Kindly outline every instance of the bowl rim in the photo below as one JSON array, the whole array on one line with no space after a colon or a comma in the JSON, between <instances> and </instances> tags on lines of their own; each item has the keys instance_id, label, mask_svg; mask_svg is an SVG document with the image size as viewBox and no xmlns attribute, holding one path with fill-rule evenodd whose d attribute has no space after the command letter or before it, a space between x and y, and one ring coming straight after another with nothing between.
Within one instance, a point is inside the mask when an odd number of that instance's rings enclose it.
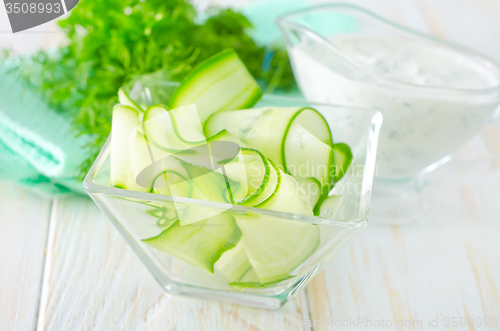
<instances>
[{"instance_id":1,"label":"bowl rim","mask_svg":"<svg viewBox=\"0 0 500 331\"><path fill-rule=\"evenodd\" d=\"M296 221L348 228L364 228L368 223L369 209L372 184L375 171L375 163L379 134L383 119L381 112L377 110L368 108L312 102L303 99L293 98L275 95L264 94L261 100L266 99L274 99L319 107L341 108L364 113L370 117L370 127L366 141L366 156L362 163L364 167L362 179L362 191L360 195L360 200L357 219L347 220L317 216L312 216L294 213L275 211L267 209L238 205L231 205L226 203L214 202L182 197L176 197L152 193L141 192L118 188L100 185L95 182L94 178L100 168L109 156L110 148L111 134L107 139L84 179L83 184L84 188L91 197L95 194L104 194L127 199L166 202L172 202L216 208L244 213L250 212L264 214Z\"/></svg>"}]
</instances>

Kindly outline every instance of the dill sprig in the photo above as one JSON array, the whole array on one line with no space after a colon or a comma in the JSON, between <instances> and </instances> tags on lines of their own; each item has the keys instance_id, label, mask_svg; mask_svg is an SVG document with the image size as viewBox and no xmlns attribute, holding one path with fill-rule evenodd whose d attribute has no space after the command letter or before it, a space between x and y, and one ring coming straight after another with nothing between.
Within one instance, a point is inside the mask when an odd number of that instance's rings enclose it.
<instances>
[{"instance_id":1,"label":"dill sprig","mask_svg":"<svg viewBox=\"0 0 500 331\"><path fill-rule=\"evenodd\" d=\"M232 48L237 52L252 74L268 92L276 88L288 89L294 87L295 83L286 52L282 47L275 47L271 49L257 45L246 32L251 28L250 22L242 15L229 9L223 10L211 9L216 12L203 23L196 23L196 11L191 4L183 0L110 0L104 1L82 0L67 18L58 22L69 42L57 51L42 51L20 60L15 69L41 93L49 105L73 118L78 134L92 134L93 142L89 145L90 157L80 166L81 177L87 172L110 132L110 121L112 106L117 103L117 90L123 85L142 75L160 70L165 73L165 79L180 81L195 65L223 49Z\"/></svg>"}]
</instances>

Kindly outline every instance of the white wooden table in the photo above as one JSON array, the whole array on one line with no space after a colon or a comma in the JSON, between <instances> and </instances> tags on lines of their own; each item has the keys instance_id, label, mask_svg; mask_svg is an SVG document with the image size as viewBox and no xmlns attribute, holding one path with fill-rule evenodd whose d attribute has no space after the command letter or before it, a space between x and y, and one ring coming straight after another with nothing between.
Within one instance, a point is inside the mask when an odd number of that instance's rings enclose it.
<instances>
[{"instance_id":1,"label":"white wooden table","mask_svg":"<svg viewBox=\"0 0 500 331\"><path fill-rule=\"evenodd\" d=\"M290 303L275 312L171 295L164 292L104 216L90 200L82 197L44 199L8 182L0 182L0 330L130 330L325 330L329 329L368 330L416 329L459 330L500 329L500 164L479 180L432 187L428 190L433 202L433 210L424 220L407 226L395 227L370 226L357 237ZM476 48L500 60L500 2L495 0L391 0L363 1L354 1L402 23ZM500 125L486 128L462 153L471 155L479 150L489 153L500 153ZM499 319L497 326L484 327L484 318ZM0 45L18 41L0 34ZM464 319L474 318L474 324L462 327Z\"/></svg>"}]
</instances>

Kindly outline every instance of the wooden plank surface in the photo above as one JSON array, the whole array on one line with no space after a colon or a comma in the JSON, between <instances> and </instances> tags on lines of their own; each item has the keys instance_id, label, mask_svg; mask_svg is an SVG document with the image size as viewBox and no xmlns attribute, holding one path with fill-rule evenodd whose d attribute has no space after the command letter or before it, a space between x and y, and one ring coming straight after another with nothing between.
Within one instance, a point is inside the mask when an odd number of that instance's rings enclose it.
<instances>
[{"instance_id":1,"label":"wooden plank surface","mask_svg":"<svg viewBox=\"0 0 500 331\"><path fill-rule=\"evenodd\" d=\"M500 329L492 327L446 327L446 317L500 318L500 210L497 206L500 193L500 180L497 172L493 171L477 182L427 188L435 206L425 221L402 227L379 227L372 225L358 236L290 304L276 312L169 295L164 292L93 203L83 198L60 199L53 203L35 196L11 184L0 183L0 330L32 330L38 325L38 330L145 330L279 330L396 329L387 325L387 320L415 323L413 329L448 329L471 330ZM365 6L386 17L414 28L473 47L500 59L500 48L497 44L500 12L498 1L489 0L403 0L352 0L357 4ZM465 151L492 153L500 153L499 126L490 126ZM15 41L21 51L29 51L33 35L20 37ZM375 322L384 319L386 327L370 327L366 320L353 326L350 321L360 322L359 317ZM429 318L433 322L437 317L439 325L435 328L428 328ZM0 34L0 45L12 42ZM334 325L343 322L349 324L345 327Z\"/></svg>"},{"instance_id":2,"label":"wooden plank surface","mask_svg":"<svg viewBox=\"0 0 500 331\"><path fill-rule=\"evenodd\" d=\"M494 180L477 184L432 188L434 206L426 219L410 225L398 227L371 226L363 232L309 285L308 292L312 320L321 320L326 317L335 321L351 321L365 318L374 321L389 320L393 325L397 323L421 323L425 329L430 320L439 319L439 329L445 329L445 318L461 317L488 318L500 317L500 248L498 244L500 233L500 212L495 203L500 195L500 175ZM369 326L365 321L345 329L356 330ZM332 329L319 327L314 330Z\"/></svg>"},{"instance_id":3,"label":"wooden plank surface","mask_svg":"<svg viewBox=\"0 0 500 331\"><path fill-rule=\"evenodd\" d=\"M33 330L36 324L45 255L45 250L51 205L50 200L40 198L32 193L9 182L0 181L0 330Z\"/></svg>"},{"instance_id":4,"label":"wooden plank surface","mask_svg":"<svg viewBox=\"0 0 500 331\"><path fill-rule=\"evenodd\" d=\"M172 295L165 293L105 217L89 199L79 198L69 198L56 201L49 243L47 249L51 257L44 283L38 329L55 330L146 330L288 330L293 321L306 319L309 313L303 292L281 310L270 311Z\"/></svg>"}]
</instances>

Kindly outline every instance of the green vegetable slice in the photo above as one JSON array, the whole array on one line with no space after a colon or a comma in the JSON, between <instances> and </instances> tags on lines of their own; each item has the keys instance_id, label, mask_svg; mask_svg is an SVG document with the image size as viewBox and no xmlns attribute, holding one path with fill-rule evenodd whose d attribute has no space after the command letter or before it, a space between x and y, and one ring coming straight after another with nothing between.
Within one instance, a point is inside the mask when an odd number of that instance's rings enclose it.
<instances>
[{"instance_id":1,"label":"green vegetable slice","mask_svg":"<svg viewBox=\"0 0 500 331\"><path fill-rule=\"evenodd\" d=\"M215 269L225 277L228 282L234 282L238 281L248 272L251 267L249 260L244 247L241 241L233 248L227 251L223 254L219 260L215 265Z\"/></svg>"},{"instance_id":2,"label":"green vegetable slice","mask_svg":"<svg viewBox=\"0 0 500 331\"><path fill-rule=\"evenodd\" d=\"M331 150L333 145L331 133L328 124L321 114L311 108L299 108L295 107L281 108L266 107L264 108L226 111L215 114L205 123L205 134L210 135L225 129L249 146L260 151L279 166L283 168L286 173L294 175L301 179L313 177L319 180L322 185L330 187L333 183L332 168L334 159ZM305 170L305 174L301 176L301 170ZM306 165L315 163L309 167Z\"/></svg>"},{"instance_id":3,"label":"green vegetable slice","mask_svg":"<svg viewBox=\"0 0 500 331\"><path fill-rule=\"evenodd\" d=\"M254 269L250 268L244 276L238 281L233 282L228 284L234 288L242 288L240 289L249 288L268 288L273 286L277 283L292 277L293 276L289 276L285 278L281 279L277 281L264 283L264 284L260 283L259 277L257 275Z\"/></svg>"},{"instance_id":4,"label":"green vegetable slice","mask_svg":"<svg viewBox=\"0 0 500 331\"><path fill-rule=\"evenodd\" d=\"M240 284L254 284L259 283L259 279L254 269L252 268L250 268L241 279L240 282Z\"/></svg>"},{"instance_id":5,"label":"green vegetable slice","mask_svg":"<svg viewBox=\"0 0 500 331\"><path fill-rule=\"evenodd\" d=\"M183 167L186 169L188 181L198 189L198 192L203 196L189 196L189 198L195 198L201 200L225 203L233 203L234 195L239 194L238 190L245 190L240 181L234 180L221 172L201 167L197 165L186 162L182 162Z\"/></svg>"},{"instance_id":6,"label":"green vegetable slice","mask_svg":"<svg viewBox=\"0 0 500 331\"><path fill-rule=\"evenodd\" d=\"M309 200L304 191L300 189L299 184L295 178L278 169L280 178L278 190L273 194L271 198L258 205L259 208L269 209L277 211L281 211L306 215L312 215L312 207Z\"/></svg>"},{"instance_id":7,"label":"green vegetable slice","mask_svg":"<svg viewBox=\"0 0 500 331\"><path fill-rule=\"evenodd\" d=\"M352 152L350 148L347 144L343 143L338 143L333 146L334 158L334 182L337 183L344 175L348 170L353 158Z\"/></svg>"},{"instance_id":8,"label":"green vegetable slice","mask_svg":"<svg viewBox=\"0 0 500 331\"><path fill-rule=\"evenodd\" d=\"M152 209L146 210L146 213L153 217L157 218L157 225L162 231L167 228L171 226L174 222L178 220L178 216L174 206L171 204L159 205L161 206L154 205Z\"/></svg>"},{"instance_id":9,"label":"green vegetable slice","mask_svg":"<svg viewBox=\"0 0 500 331\"><path fill-rule=\"evenodd\" d=\"M258 277L260 285L281 281L290 277L290 273L308 258L316 249L319 245L320 241L320 236L319 228L312 224L286 220L275 217L265 216L253 219L236 217L238 226L242 233L242 241L250 262Z\"/></svg>"},{"instance_id":10,"label":"green vegetable slice","mask_svg":"<svg viewBox=\"0 0 500 331\"><path fill-rule=\"evenodd\" d=\"M328 199L321 199L321 194L345 173L353 157L346 144L333 144L330 130L324 118L312 108L267 108L225 111L214 114L205 124L204 134L195 104L173 109L162 106L151 106L144 114L141 127L140 110L125 106L127 116L123 116L120 136L128 137L128 154L133 157L129 166L131 174L143 174L142 170L153 165L152 173L144 186L154 193L232 204L239 204L273 210L313 216L313 205L318 213ZM156 237L144 240L147 244L213 274L214 265L233 287L265 287L292 277L294 271L311 256L320 244L320 232L318 227L309 223L285 220L279 217L222 212L202 206L175 203L174 213L170 212L166 230ZM215 157L216 145L224 142L233 143L238 153L228 158ZM336 165L339 172L330 171Z\"/></svg>"},{"instance_id":11,"label":"green vegetable slice","mask_svg":"<svg viewBox=\"0 0 500 331\"><path fill-rule=\"evenodd\" d=\"M331 178L331 172L333 171L334 157L333 151L331 147L321 141L298 123L293 123L290 127L285 143L284 152L287 170L292 175L298 180L303 180L309 178L317 179L321 186L329 186L333 184L333 178Z\"/></svg>"},{"instance_id":12,"label":"green vegetable slice","mask_svg":"<svg viewBox=\"0 0 500 331\"><path fill-rule=\"evenodd\" d=\"M224 141L233 142L237 144L241 147L248 147L248 146L235 136L225 129L207 138L207 142L216 141Z\"/></svg>"},{"instance_id":13,"label":"green vegetable slice","mask_svg":"<svg viewBox=\"0 0 500 331\"><path fill-rule=\"evenodd\" d=\"M320 200L314 210L315 214L316 215L324 217L334 217L338 210L342 201L342 196L340 195L334 195L330 196L326 196Z\"/></svg>"},{"instance_id":14,"label":"green vegetable slice","mask_svg":"<svg viewBox=\"0 0 500 331\"><path fill-rule=\"evenodd\" d=\"M235 215L238 226L242 233L242 241L250 262L258 277L260 285L281 281L290 277L290 272L296 268L308 258L318 247L320 240L318 227L313 224L286 220L276 217L262 215L258 217L248 217ZM298 185L297 181L292 176L286 175L279 168L281 181L278 190L270 199L259 205L259 207L274 210L308 215L312 215L312 209L308 199Z\"/></svg>"},{"instance_id":15,"label":"green vegetable slice","mask_svg":"<svg viewBox=\"0 0 500 331\"><path fill-rule=\"evenodd\" d=\"M146 135L151 143L160 149L170 153L182 153L193 147L206 143L205 137L202 133L202 126L198 119L196 106L192 104L185 106L170 110L164 106L156 105L149 108L145 112L142 124Z\"/></svg>"},{"instance_id":16,"label":"green vegetable slice","mask_svg":"<svg viewBox=\"0 0 500 331\"><path fill-rule=\"evenodd\" d=\"M270 166L270 173L268 181L263 192L254 200L249 205L256 207L259 207L263 205L273 197L279 189L281 181L281 172L277 166L272 160L268 159Z\"/></svg>"},{"instance_id":17,"label":"green vegetable slice","mask_svg":"<svg viewBox=\"0 0 500 331\"><path fill-rule=\"evenodd\" d=\"M233 142L241 146L239 156L230 162L226 163L224 167L227 174L230 178L239 182L248 189L248 194L244 197L235 197L234 203L240 205L255 206L261 203L270 197L276 190L277 175L275 170L276 166L272 161L266 158L263 154L256 150L246 147L247 146L227 130L222 130L206 140L209 144L214 141L228 141Z\"/></svg>"},{"instance_id":18,"label":"green vegetable slice","mask_svg":"<svg viewBox=\"0 0 500 331\"><path fill-rule=\"evenodd\" d=\"M175 91L170 100L169 105L172 109L190 104L195 103L198 109L200 121L203 123L214 113L225 110L248 108L252 107L261 97L262 93L257 83L240 59L234 50L228 49L217 54L209 58L195 67L191 73L186 76L179 87Z\"/></svg>"},{"instance_id":19,"label":"green vegetable slice","mask_svg":"<svg viewBox=\"0 0 500 331\"><path fill-rule=\"evenodd\" d=\"M214 170L198 165L186 162L182 162L183 166L186 169L188 180L194 184L202 194L195 198L203 200L252 206L259 204L268 199L276 190L276 171L266 158L259 152L253 149L241 147L237 157L220 164L220 168ZM215 142L210 141L209 145Z\"/></svg>"},{"instance_id":20,"label":"green vegetable slice","mask_svg":"<svg viewBox=\"0 0 500 331\"><path fill-rule=\"evenodd\" d=\"M152 189L154 182L154 178L150 178L146 181L140 179L141 173L144 169L152 164L155 160L159 160L169 155L169 154L155 147L154 145L150 144L148 139L144 134L140 132L141 127L137 126L129 135L128 143L131 166L133 174L136 179L136 183L144 187L150 188ZM165 166L161 166L157 173L158 174L165 170Z\"/></svg>"},{"instance_id":21,"label":"green vegetable slice","mask_svg":"<svg viewBox=\"0 0 500 331\"><path fill-rule=\"evenodd\" d=\"M153 187L153 193L171 196L182 197L188 197L193 195L194 188L188 180L186 175L174 170L167 170L157 176L154 180Z\"/></svg>"},{"instance_id":22,"label":"green vegetable slice","mask_svg":"<svg viewBox=\"0 0 500 331\"><path fill-rule=\"evenodd\" d=\"M167 179L177 179L176 183L180 178L187 179L187 174L180 161L168 153L157 148L152 144L150 144L148 138L143 134L138 131L140 126L133 130L129 136L129 148L132 170L136 183L142 187L147 188L152 192L159 194L178 196L187 196L189 189L182 190L182 193L176 192L171 192Z\"/></svg>"},{"instance_id":23,"label":"green vegetable slice","mask_svg":"<svg viewBox=\"0 0 500 331\"><path fill-rule=\"evenodd\" d=\"M307 178L298 181L299 188L305 192L305 194L308 198L311 206L313 207L317 204L320 199L321 195L323 194L322 189L321 183L316 179L314 178Z\"/></svg>"},{"instance_id":24,"label":"green vegetable slice","mask_svg":"<svg viewBox=\"0 0 500 331\"><path fill-rule=\"evenodd\" d=\"M135 103L126 91L122 88L121 87L118 91L118 97L120 104L122 104L133 108L137 110L138 111L143 113L144 111L136 102Z\"/></svg>"},{"instance_id":25,"label":"green vegetable slice","mask_svg":"<svg viewBox=\"0 0 500 331\"><path fill-rule=\"evenodd\" d=\"M219 163L214 171L203 164L191 163L183 160L191 160L187 156L196 161L196 155L190 155L170 154L159 149L155 150L156 146L148 143L148 139L137 131L135 139L130 139L129 144L135 152L132 154L136 169L135 173L141 182L148 183L149 187L155 187L154 193L178 196L178 195L162 188L167 187L163 184L161 189L157 189L158 185L153 185L157 181L161 182L161 176L172 170L179 172L179 164L185 171L180 171L191 184L197 188L198 195L183 195L186 197L218 202L252 205L252 201L260 197L266 187L271 170L268 160L259 152L250 148L240 147L238 156L232 159L219 161L214 157L212 162ZM216 143L227 138L231 140L231 134L226 131L218 134L208 139L208 148L205 156L210 158L210 147L215 148ZM141 174L142 170L151 165L149 153L154 155L153 159L171 155L167 159L159 160L150 170L150 174ZM143 175L147 175L149 179L145 179ZM207 164L206 160L201 160Z\"/></svg>"},{"instance_id":26,"label":"green vegetable slice","mask_svg":"<svg viewBox=\"0 0 500 331\"><path fill-rule=\"evenodd\" d=\"M184 225L183 226L179 220L155 237L142 240L148 245L190 264L210 273L214 273L214 266L224 252L234 247L240 239L241 233L237 226L233 216L226 213L221 213L201 221Z\"/></svg>"},{"instance_id":27,"label":"green vegetable slice","mask_svg":"<svg viewBox=\"0 0 500 331\"><path fill-rule=\"evenodd\" d=\"M133 172L128 141L131 133L136 130L140 123L139 116L139 112L135 109L131 107L123 105L117 105L113 107L110 159L110 186L144 192L149 192L150 188L140 186L136 183L136 179Z\"/></svg>"},{"instance_id":28,"label":"green vegetable slice","mask_svg":"<svg viewBox=\"0 0 500 331\"><path fill-rule=\"evenodd\" d=\"M241 148L239 156L237 160L225 164L223 168L230 179L238 181L242 187L246 187L246 194L243 196L238 196L233 193L234 198L234 204L253 206L259 203L266 198L268 191L266 189L274 184L269 182L270 177L273 170L267 159L259 151L248 148Z\"/></svg>"}]
</instances>

